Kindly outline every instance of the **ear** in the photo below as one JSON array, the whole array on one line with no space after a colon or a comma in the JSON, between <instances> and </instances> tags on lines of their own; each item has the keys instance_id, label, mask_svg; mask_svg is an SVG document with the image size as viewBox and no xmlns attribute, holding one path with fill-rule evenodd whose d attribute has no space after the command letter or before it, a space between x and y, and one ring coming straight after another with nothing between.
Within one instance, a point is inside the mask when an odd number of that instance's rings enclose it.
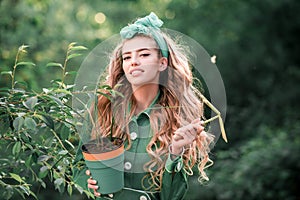
<instances>
[{"instance_id":1,"label":"ear","mask_svg":"<svg viewBox=\"0 0 300 200\"><path fill-rule=\"evenodd\" d=\"M165 57L160 58L160 59L159 63L160 61L159 71L163 71L167 68L168 64L168 59Z\"/></svg>"}]
</instances>

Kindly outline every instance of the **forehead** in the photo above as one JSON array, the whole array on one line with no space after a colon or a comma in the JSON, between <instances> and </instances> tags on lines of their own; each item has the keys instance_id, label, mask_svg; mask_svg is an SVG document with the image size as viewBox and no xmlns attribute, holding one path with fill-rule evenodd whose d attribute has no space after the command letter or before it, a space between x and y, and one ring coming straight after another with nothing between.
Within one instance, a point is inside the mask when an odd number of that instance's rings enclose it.
<instances>
[{"instance_id":1,"label":"forehead","mask_svg":"<svg viewBox=\"0 0 300 200\"><path fill-rule=\"evenodd\" d=\"M144 37L138 36L131 39L125 41L123 45L122 50L123 53L130 52L140 49L151 49L156 48L158 47L154 39L153 39L149 37Z\"/></svg>"}]
</instances>

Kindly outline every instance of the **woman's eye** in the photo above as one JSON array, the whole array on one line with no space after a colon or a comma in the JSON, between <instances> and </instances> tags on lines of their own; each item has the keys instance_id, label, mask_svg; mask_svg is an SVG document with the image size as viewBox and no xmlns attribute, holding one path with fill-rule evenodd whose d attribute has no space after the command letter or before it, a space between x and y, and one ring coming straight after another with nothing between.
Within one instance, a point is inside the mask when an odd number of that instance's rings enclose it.
<instances>
[{"instance_id":1,"label":"woman's eye","mask_svg":"<svg viewBox=\"0 0 300 200\"><path fill-rule=\"evenodd\" d=\"M124 61L130 59L130 56L127 56L123 57L123 59Z\"/></svg>"},{"instance_id":2,"label":"woman's eye","mask_svg":"<svg viewBox=\"0 0 300 200\"><path fill-rule=\"evenodd\" d=\"M146 57L150 55L150 53L144 53L139 56L143 57Z\"/></svg>"}]
</instances>

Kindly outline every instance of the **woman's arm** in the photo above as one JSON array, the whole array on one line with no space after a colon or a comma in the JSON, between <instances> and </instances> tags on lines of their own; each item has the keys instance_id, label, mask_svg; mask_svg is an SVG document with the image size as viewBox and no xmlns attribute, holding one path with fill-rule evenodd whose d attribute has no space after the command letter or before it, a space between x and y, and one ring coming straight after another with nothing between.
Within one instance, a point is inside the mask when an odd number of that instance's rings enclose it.
<instances>
[{"instance_id":1,"label":"woman's arm","mask_svg":"<svg viewBox=\"0 0 300 200\"><path fill-rule=\"evenodd\" d=\"M168 158L166 162L165 171L163 175L162 183L161 198L163 200L180 200L184 199L184 197L188 189L188 184L187 175L183 168L183 161L182 156L185 150L185 146L188 146L194 142L194 141L201 133L204 129L201 119L194 119L191 124L182 127L175 131L174 138L173 136L172 142L169 147L169 154Z\"/></svg>"}]
</instances>

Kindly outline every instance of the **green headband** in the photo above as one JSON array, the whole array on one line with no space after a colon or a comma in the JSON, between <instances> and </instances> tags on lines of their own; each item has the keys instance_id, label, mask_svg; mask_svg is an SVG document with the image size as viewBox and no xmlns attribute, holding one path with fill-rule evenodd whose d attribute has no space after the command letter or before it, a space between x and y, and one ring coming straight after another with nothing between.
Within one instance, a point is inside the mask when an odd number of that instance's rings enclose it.
<instances>
[{"instance_id":1,"label":"green headband","mask_svg":"<svg viewBox=\"0 0 300 200\"><path fill-rule=\"evenodd\" d=\"M148 16L139 19L133 24L131 24L121 29L120 34L123 39L129 39L133 38L136 34L143 34L152 36L158 45L162 53L162 56L167 58L168 56L168 48L167 44L162 35L160 29L163 23L155 14L156 13L151 12Z\"/></svg>"}]
</instances>

